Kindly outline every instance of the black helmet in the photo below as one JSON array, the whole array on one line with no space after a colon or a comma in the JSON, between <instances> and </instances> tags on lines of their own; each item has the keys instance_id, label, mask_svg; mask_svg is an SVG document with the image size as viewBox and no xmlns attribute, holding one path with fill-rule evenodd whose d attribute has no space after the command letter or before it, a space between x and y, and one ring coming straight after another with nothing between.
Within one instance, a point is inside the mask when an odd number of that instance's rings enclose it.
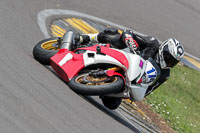
<instances>
[{"instance_id":1,"label":"black helmet","mask_svg":"<svg viewBox=\"0 0 200 133\"><path fill-rule=\"evenodd\" d=\"M171 38L163 42L159 48L159 52L160 64L161 68L164 69L171 68L175 66L180 60L184 55L184 49L183 47L178 40Z\"/></svg>"}]
</instances>

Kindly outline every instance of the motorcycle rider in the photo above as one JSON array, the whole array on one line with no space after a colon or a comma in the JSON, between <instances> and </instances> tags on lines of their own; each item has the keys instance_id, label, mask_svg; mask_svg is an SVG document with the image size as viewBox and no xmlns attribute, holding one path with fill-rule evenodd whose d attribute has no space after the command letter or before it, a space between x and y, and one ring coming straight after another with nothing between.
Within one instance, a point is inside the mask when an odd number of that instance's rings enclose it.
<instances>
[{"instance_id":1,"label":"motorcycle rider","mask_svg":"<svg viewBox=\"0 0 200 133\"><path fill-rule=\"evenodd\" d=\"M150 58L152 58L156 63L159 66L161 73L158 79L154 83L149 86L146 92L145 97L157 88L167 80L170 76L170 68L174 67L181 59L184 55L184 49L183 47L178 40L171 38L168 39L162 43L158 43L160 42L155 38L156 37L139 35L130 30L125 30L120 34L117 29L106 29L101 32L96 34L81 34L83 35L77 34L75 38L75 39L82 44L91 42L108 43L114 48L120 49L124 49L128 46L130 48L130 52L135 52L145 59L146 60Z\"/></svg>"}]
</instances>

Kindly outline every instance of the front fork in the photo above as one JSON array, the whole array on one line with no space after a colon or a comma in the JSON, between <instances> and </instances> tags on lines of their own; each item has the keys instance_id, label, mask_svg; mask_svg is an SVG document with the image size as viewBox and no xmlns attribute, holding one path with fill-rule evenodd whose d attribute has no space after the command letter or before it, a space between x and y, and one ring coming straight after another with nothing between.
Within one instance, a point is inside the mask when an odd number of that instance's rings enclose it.
<instances>
[{"instance_id":1,"label":"front fork","mask_svg":"<svg viewBox=\"0 0 200 133\"><path fill-rule=\"evenodd\" d=\"M109 77L114 76L114 72L115 74L117 70L118 71L122 69L119 67L113 67L111 68L106 69L108 70L103 70L99 69L91 71L89 74L90 75L94 76L95 77L108 76Z\"/></svg>"},{"instance_id":2,"label":"front fork","mask_svg":"<svg viewBox=\"0 0 200 133\"><path fill-rule=\"evenodd\" d=\"M124 86L125 84L124 89L125 87L124 91L117 94L111 94L107 96L120 97L124 99L128 99L128 100L133 102L134 101L133 97L129 91L129 90L126 86L126 80L123 75L117 72L118 71L122 70L121 69L121 67L113 67L111 68L106 69L108 70L104 70L104 74L107 76L116 76L116 75L121 77L124 81Z\"/></svg>"},{"instance_id":3,"label":"front fork","mask_svg":"<svg viewBox=\"0 0 200 133\"><path fill-rule=\"evenodd\" d=\"M112 94L107 96L119 97L127 99L131 99L130 98L129 92L126 86L126 81L125 77L120 73L116 71L120 71L121 69L121 67L111 67L113 68L109 68L106 70L94 70L94 71L89 74L91 74L96 77L105 76L111 77L114 76L119 76L123 79L124 83L124 88L125 88L123 92L119 92L118 94Z\"/></svg>"}]
</instances>

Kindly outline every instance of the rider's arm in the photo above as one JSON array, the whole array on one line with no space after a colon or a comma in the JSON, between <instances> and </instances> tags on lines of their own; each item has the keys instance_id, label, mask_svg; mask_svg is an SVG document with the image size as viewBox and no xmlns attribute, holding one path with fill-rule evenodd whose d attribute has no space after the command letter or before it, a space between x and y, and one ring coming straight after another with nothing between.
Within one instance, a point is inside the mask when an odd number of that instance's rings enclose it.
<instances>
[{"instance_id":1,"label":"rider's arm","mask_svg":"<svg viewBox=\"0 0 200 133\"><path fill-rule=\"evenodd\" d=\"M148 47L152 47L151 48L156 50L157 49L158 49L160 45L158 41L155 37L151 36L140 35L135 33L134 31L130 30L124 30L121 37L121 41L126 45L131 45L127 43L126 42L126 41L129 37L130 39L133 38L139 45L139 50L143 50Z\"/></svg>"},{"instance_id":2,"label":"rider's arm","mask_svg":"<svg viewBox=\"0 0 200 133\"><path fill-rule=\"evenodd\" d=\"M135 38L136 40L140 45L139 44L140 52L142 54L140 54L144 59L148 59L150 57L154 59L155 59L155 57L159 49L160 45L159 41L154 37L152 36L147 36L135 34Z\"/></svg>"},{"instance_id":3,"label":"rider's arm","mask_svg":"<svg viewBox=\"0 0 200 133\"><path fill-rule=\"evenodd\" d=\"M137 40L136 42L136 34L131 30L125 30L122 32L121 39L122 44L128 46L129 48L134 50L134 51L138 50L138 46L139 47Z\"/></svg>"}]
</instances>

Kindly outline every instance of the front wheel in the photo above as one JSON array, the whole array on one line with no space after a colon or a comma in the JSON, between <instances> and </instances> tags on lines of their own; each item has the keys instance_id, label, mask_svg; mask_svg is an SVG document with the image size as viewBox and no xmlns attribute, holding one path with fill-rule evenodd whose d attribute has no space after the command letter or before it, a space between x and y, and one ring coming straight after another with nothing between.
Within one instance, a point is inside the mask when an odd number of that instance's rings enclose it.
<instances>
[{"instance_id":1,"label":"front wheel","mask_svg":"<svg viewBox=\"0 0 200 133\"><path fill-rule=\"evenodd\" d=\"M33 51L33 55L35 59L39 62L44 65L50 65L50 58L55 55L58 52L59 48L59 44L58 46L59 40L58 42L59 38L55 37L51 38L45 39L39 42L34 46Z\"/></svg>"},{"instance_id":2,"label":"front wheel","mask_svg":"<svg viewBox=\"0 0 200 133\"><path fill-rule=\"evenodd\" d=\"M120 105L122 100L123 99L116 97L112 97L104 96L102 99L102 101L104 105L105 106L110 109L113 110L117 109Z\"/></svg>"},{"instance_id":3,"label":"front wheel","mask_svg":"<svg viewBox=\"0 0 200 133\"><path fill-rule=\"evenodd\" d=\"M104 95L108 94L115 93L122 91L124 87L124 83L123 79L119 76L115 76L109 77L106 76L102 77L95 77L87 73L85 74L78 75L71 79L69 83L70 88L76 92L77 93L83 95Z\"/></svg>"}]
</instances>

